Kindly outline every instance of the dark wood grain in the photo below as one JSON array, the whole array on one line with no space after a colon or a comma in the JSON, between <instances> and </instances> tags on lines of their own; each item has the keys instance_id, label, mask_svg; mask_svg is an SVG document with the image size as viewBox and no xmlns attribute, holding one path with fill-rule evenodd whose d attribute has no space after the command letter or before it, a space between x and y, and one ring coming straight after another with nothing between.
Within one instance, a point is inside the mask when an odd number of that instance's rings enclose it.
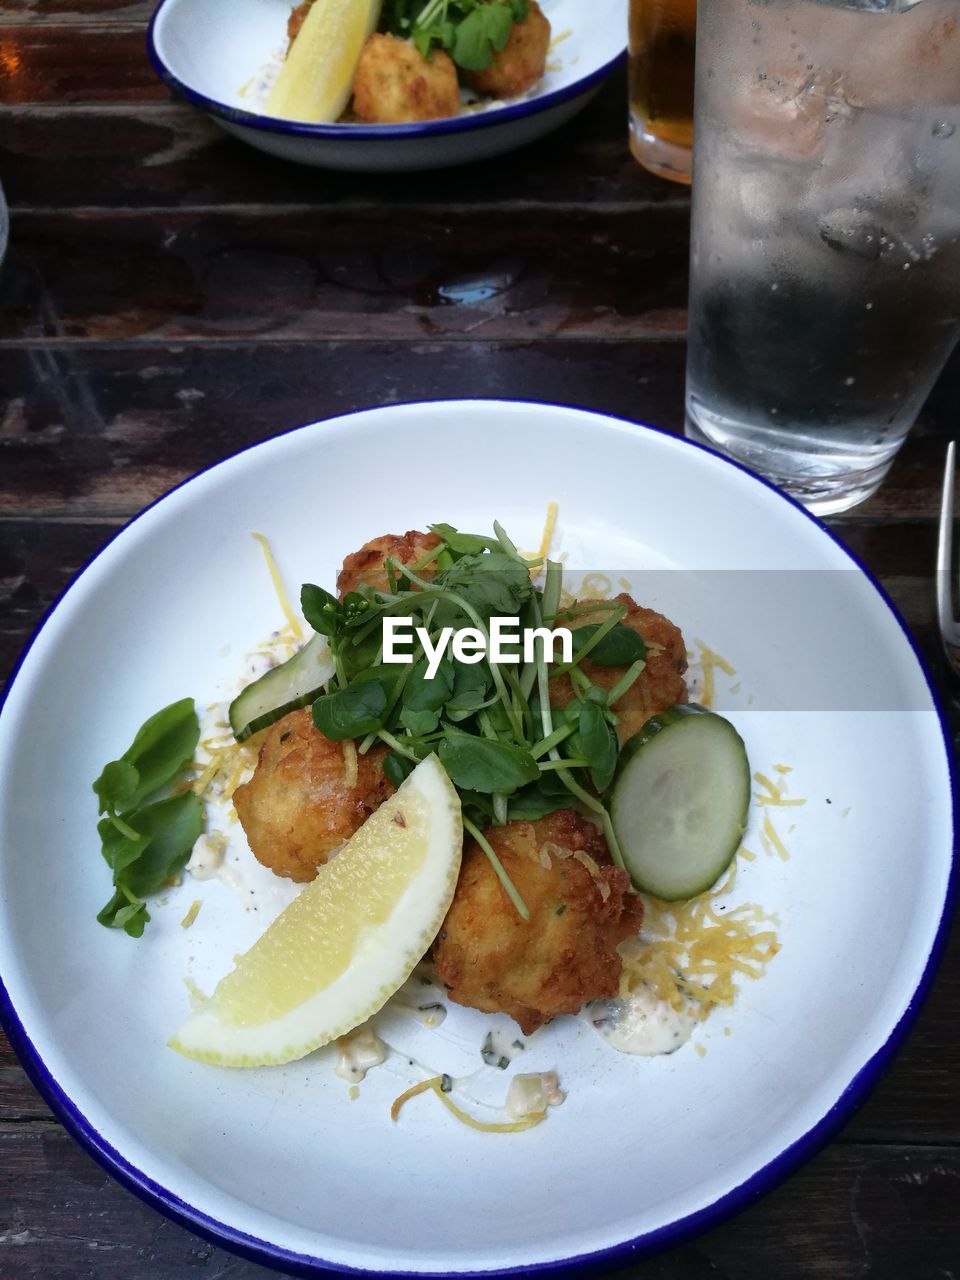
<instances>
[{"instance_id":1,"label":"dark wood grain","mask_svg":"<svg viewBox=\"0 0 960 1280\"><path fill-rule=\"evenodd\" d=\"M674 430L682 429L684 349L678 342L526 342L484 344L478 341L385 343L370 338L355 342L227 342L153 346L119 343L0 346L0 382L8 399L0 414L0 508L12 513L85 516L130 515L190 474L243 447L303 423L377 403L470 396L513 397L576 404ZM878 495L837 527L843 529L881 521L923 522L937 507L945 439L960 382L960 358L954 358L925 415ZM903 539L877 532L859 537L888 538L888 547Z\"/></svg>"},{"instance_id":2,"label":"dark wood grain","mask_svg":"<svg viewBox=\"0 0 960 1280\"><path fill-rule=\"evenodd\" d=\"M140 101L155 96L148 79L134 101L113 105L67 106L47 101L0 108L0 164L10 206L28 208L149 207L298 206L326 211L341 206L470 205L473 209L510 206L518 221L543 226L544 205L625 204L636 210L656 205L685 209L688 192L650 176L635 163L624 146L626 83L619 74L609 88L572 122L534 147L480 164L413 176L346 174L299 168L265 155L229 137L201 112L167 101ZM94 62L86 95L103 94L102 74ZM58 56L48 47L42 56L51 62ZM152 74L141 65L136 78ZM100 37L95 33L86 37L96 46Z\"/></svg>"},{"instance_id":3,"label":"dark wood grain","mask_svg":"<svg viewBox=\"0 0 960 1280\"><path fill-rule=\"evenodd\" d=\"M4 0L0 13L0 25L17 25L28 21L32 24L69 25L80 30L85 37L90 29L102 25L114 26L118 23L134 23L142 30L156 7L156 0Z\"/></svg>"},{"instance_id":4,"label":"dark wood grain","mask_svg":"<svg viewBox=\"0 0 960 1280\"><path fill-rule=\"evenodd\" d=\"M470 209L396 211L387 227L378 209L278 213L268 219L255 212L203 215L170 211L150 217L22 214L16 223L16 242L4 272L0 302L0 339L145 339L168 341L246 337L349 338L375 335L382 340L466 339L503 340L555 335L571 338L637 338L684 333L689 225L670 208L598 213L588 208L554 212L545 226L539 219L493 209L480 221Z\"/></svg>"},{"instance_id":5,"label":"dark wood grain","mask_svg":"<svg viewBox=\"0 0 960 1280\"><path fill-rule=\"evenodd\" d=\"M960 1153L952 1146L915 1147L842 1145L828 1149L749 1212L660 1257L633 1263L617 1273L638 1280L708 1279L751 1280L759 1276L788 1280L829 1280L856 1276L880 1280L939 1280L951 1275L960 1251L960 1222L955 1211L960 1171ZM271 1273L253 1264L236 1260L149 1211L115 1183L59 1130L48 1125L12 1124L0 1127L0 1167L6 1169L12 1192L4 1205L0 1280L103 1280L143 1274L153 1280L182 1280L187 1275L210 1280L266 1280ZM805 1206L802 1220L797 1213L798 1199Z\"/></svg>"},{"instance_id":6,"label":"dark wood grain","mask_svg":"<svg viewBox=\"0 0 960 1280\"><path fill-rule=\"evenodd\" d=\"M103 29L99 32L93 51L85 40L84 56L78 58L78 37L76 29L68 26L7 25L0 23L0 107L15 104L50 104L101 103L160 100L169 98L166 89L154 74L145 53L143 30L139 25L128 30Z\"/></svg>"}]
</instances>

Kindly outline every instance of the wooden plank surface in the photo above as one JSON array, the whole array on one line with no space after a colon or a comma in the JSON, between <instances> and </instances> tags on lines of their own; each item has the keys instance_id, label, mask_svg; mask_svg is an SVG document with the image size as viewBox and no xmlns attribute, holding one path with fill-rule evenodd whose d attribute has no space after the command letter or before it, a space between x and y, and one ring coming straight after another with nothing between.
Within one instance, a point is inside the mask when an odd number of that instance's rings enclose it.
<instances>
[{"instance_id":1,"label":"wooden plank surface","mask_svg":"<svg viewBox=\"0 0 960 1280\"><path fill-rule=\"evenodd\" d=\"M12 246L0 276L0 681L6 676L47 606L125 520L181 480L236 451L301 423L371 404L482 394L568 402L682 431L688 194L646 174L631 159L624 140L625 84L620 74L578 119L539 145L483 165L401 179L300 170L246 148L170 97L150 71L143 38L153 0L7 0L0 8L0 173L12 210ZM960 1264L956 1206L960 1163L960 943L955 937L926 1008L891 1071L836 1141L784 1185L733 1221L622 1273L640 1280L794 1280L945 1280ZM63 1133L0 1035L0 1280L182 1280L186 1276L248 1280L269 1274L173 1226L116 1185ZM833 527L899 606L949 705L953 734L960 722L935 637L932 568L942 455L960 403L960 357L954 357L881 492Z\"/></svg>"}]
</instances>

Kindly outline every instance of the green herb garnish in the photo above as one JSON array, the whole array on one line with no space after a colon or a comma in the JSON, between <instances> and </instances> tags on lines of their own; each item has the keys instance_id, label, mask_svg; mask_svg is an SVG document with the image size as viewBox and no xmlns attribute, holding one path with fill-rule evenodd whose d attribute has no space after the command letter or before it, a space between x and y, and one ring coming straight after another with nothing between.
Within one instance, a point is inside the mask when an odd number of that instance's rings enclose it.
<instances>
[{"instance_id":1,"label":"green herb garnish","mask_svg":"<svg viewBox=\"0 0 960 1280\"><path fill-rule=\"evenodd\" d=\"M490 65L496 53L505 47L514 23L525 20L529 7L528 0L386 0L380 29L399 37L412 39L422 55L428 58L436 47L445 50L459 67L472 71L482 71Z\"/></svg>"},{"instance_id":2,"label":"green herb garnish","mask_svg":"<svg viewBox=\"0 0 960 1280\"><path fill-rule=\"evenodd\" d=\"M109 762L93 785L103 817L98 824L103 856L113 874L114 895L96 917L106 927L121 928L132 937L140 937L150 917L144 899L164 887L185 865L203 826L203 805L191 790L161 799L152 799L178 777L193 757L199 738L199 723L192 699L185 699L168 706L144 722L127 751L117 760Z\"/></svg>"},{"instance_id":3,"label":"green herb garnish","mask_svg":"<svg viewBox=\"0 0 960 1280\"><path fill-rule=\"evenodd\" d=\"M392 558L386 561L388 588L380 590L362 584L341 601L320 587L307 583L300 594L303 614L313 628L328 638L336 672L312 707L316 727L331 740L358 739L361 755L379 739L389 747L383 770L397 787L420 760L435 752L461 794L465 829L482 849L522 918L530 916L483 830L513 820L534 820L575 803L600 817L615 864L623 864L604 800L612 782L620 753L613 706L639 676L645 665L644 639L622 622L626 605L604 601L597 624L575 625L590 608L561 610L561 565L525 560L498 523L492 537L459 531L447 523L430 526L442 543L417 564L407 566ZM570 663L548 662L543 640L537 638L532 661L496 664L485 655L472 664L438 652L442 629L471 627L488 639L491 617L514 619L518 628L573 626L573 655ZM383 663L384 618L406 617L411 623L409 663ZM585 660L601 666L624 666L624 673L610 691L593 684L583 667ZM562 676L571 682L574 696L562 710L551 707L550 681ZM543 587L533 585L531 569L543 569ZM433 677L428 679L430 653L436 658ZM426 636L413 639L419 626Z\"/></svg>"}]
</instances>

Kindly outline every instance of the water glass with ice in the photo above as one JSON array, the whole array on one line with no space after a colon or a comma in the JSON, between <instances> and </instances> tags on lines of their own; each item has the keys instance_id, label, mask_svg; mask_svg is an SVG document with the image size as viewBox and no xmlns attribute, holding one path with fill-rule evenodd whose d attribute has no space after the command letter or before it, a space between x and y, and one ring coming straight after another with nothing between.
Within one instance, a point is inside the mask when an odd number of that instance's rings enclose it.
<instances>
[{"instance_id":1,"label":"water glass with ice","mask_svg":"<svg viewBox=\"0 0 960 1280\"><path fill-rule=\"evenodd\" d=\"M686 431L773 480L819 515L844 511L875 492L960 335L960 0L699 0Z\"/></svg>"}]
</instances>

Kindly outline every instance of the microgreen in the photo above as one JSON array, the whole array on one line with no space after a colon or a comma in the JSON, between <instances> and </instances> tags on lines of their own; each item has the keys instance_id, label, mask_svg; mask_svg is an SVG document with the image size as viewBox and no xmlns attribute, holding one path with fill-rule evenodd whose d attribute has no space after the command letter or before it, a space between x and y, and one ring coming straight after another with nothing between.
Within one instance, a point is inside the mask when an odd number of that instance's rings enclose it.
<instances>
[{"instance_id":1,"label":"microgreen","mask_svg":"<svg viewBox=\"0 0 960 1280\"><path fill-rule=\"evenodd\" d=\"M176 780L193 757L199 738L199 723L192 699L185 699L168 706L144 722L127 751L117 760L108 763L92 786L99 799L101 851L113 875L114 895L97 917L104 926L124 929L130 936L140 937L150 919L145 899L171 881L185 865L203 826L203 805L191 790L145 803Z\"/></svg>"},{"instance_id":2,"label":"microgreen","mask_svg":"<svg viewBox=\"0 0 960 1280\"><path fill-rule=\"evenodd\" d=\"M528 0L386 0L380 25L381 29L402 38L411 38L424 57L430 57L435 47L445 50L457 65L466 70L481 71L490 66L495 54L505 47L514 23L525 20L529 7Z\"/></svg>"},{"instance_id":3,"label":"microgreen","mask_svg":"<svg viewBox=\"0 0 960 1280\"><path fill-rule=\"evenodd\" d=\"M305 584L300 597L305 620L328 639L336 672L311 708L315 725L330 740L358 739L361 755L378 740L389 748L382 767L392 784L398 787L416 764L435 751L460 793L466 829L484 852L518 911L526 919L526 909L483 831L514 819L535 820L571 804L595 813L603 825L614 861L621 860L604 800L617 767L619 749L613 705L645 668L643 639L622 621L627 606L616 600L561 609L562 571L559 563L526 559L498 523L489 537L440 523L430 526L440 543L410 565L390 556L386 561L386 589L361 584L341 601L318 585ZM542 638L537 638L532 661L493 662L486 651L469 663L440 645L443 629L471 627L487 642L493 617L515 620L518 630L565 625L573 629L574 649L570 663L548 662ZM410 621L410 661L384 663L384 617L405 615ZM624 668L611 691L594 684L583 668L584 663ZM567 674L574 694L562 710L551 706L551 680ZM388 5L389 12L420 15L444 7L436 0L425 6ZM120 792L132 784L121 764L104 782ZM542 587L535 587L530 573L542 569ZM582 616L593 613L599 621L577 625ZM133 904L117 902L118 913Z\"/></svg>"}]
</instances>

